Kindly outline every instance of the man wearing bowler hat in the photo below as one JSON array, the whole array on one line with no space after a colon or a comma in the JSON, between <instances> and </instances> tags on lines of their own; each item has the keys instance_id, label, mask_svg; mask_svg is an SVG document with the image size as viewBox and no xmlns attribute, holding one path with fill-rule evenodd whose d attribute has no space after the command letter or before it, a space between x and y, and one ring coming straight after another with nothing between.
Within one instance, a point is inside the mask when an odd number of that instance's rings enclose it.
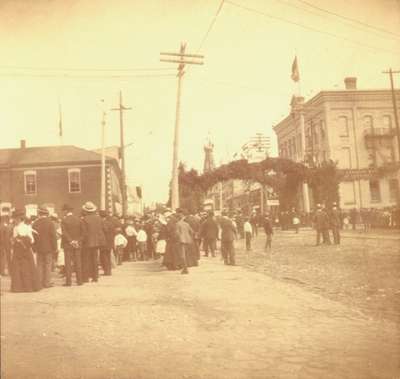
<instances>
[{"instance_id":1,"label":"man wearing bowler hat","mask_svg":"<svg viewBox=\"0 0 400 379\"><path fill-rule=\"evenodd\" d=\"M47 208L41 205L38 209L38 219L35 220L32 227L35 232L35 236L34 249L37 254L37 266L40 283L43 288L52 287L51 278L52 257L57 251L57 239L55 226L49 216L49 212Z\"/></svg>"},{"instance_id":2,"label":"man wearing bowler hat","mask_svg":"<svg viewBox=\"0 0 400 379\"><path fill-rule=\"evenodd\" d=\"M86 270L84 270L83 281L88 281L89 276L92 280L92 282L97 282L99 274L98 267L99 250L106 245L106 242L103 222L100 216L96 213L97 207L92 202L88 201L83 205L82 209L86 215L83 218L83 241L87 262Z\"/></svg>"},{"instance_id":3,"label":"man wearing bowler hat","mask_svg":"<svg viewBox=\"0 0 400 379\"><path fill-rule=\"evenodd\" d=\"M62 245L64 250L65 264L66 282L64 286L72 286L72 266L74 267L77 285L83 285L82 278L81 251L83 236L83 228L81 219L73 214L73 209L69 204L65 204L62 209L65 214L61 224L62 232Z\"/></svg>"}]
</instances>

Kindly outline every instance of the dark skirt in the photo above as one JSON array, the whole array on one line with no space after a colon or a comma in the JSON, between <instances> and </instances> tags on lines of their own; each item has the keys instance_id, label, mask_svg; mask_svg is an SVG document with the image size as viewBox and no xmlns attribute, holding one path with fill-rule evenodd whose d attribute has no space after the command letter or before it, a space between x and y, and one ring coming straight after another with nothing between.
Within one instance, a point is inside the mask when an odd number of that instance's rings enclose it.
<instances>
[{"instance_id":1,"label":"dark skirt","mask_svg":"<svg viewBox=\"0 0 400 379\"><path fill-rule=\"evenodd\" d=\"M182 267L180 253L180 246L178 242L174 242L169 240L167 240L165 253L164 256L163 262L162 264L169 270L177 270L181 268Z\"/></svg>"},{"instance_id":2,"label":"dark skirt","mask_svg":"<svg viewBox=\"0 0 400 379\"><path fill-rule=\"evenodd\" d=\"M189 267L198 266L198 262L200 257L200 250L197 241L189 245L189 249L188 250L186 260L187 258L187 266Z\"/></svg>"},{"instance_id":3,"label":"dark skirt","mask_svg":"<svg viewBox=\"0 0 400 379\"><path fill-rule=\"evenodd\" d=\"M10 276L11 276L11 292L32 292L39 291L41 288L37 271L34 260L32 251L30 247L30 241L28 237L18 237L16 240L14 245Z\"/></svg>"}]
</instances>

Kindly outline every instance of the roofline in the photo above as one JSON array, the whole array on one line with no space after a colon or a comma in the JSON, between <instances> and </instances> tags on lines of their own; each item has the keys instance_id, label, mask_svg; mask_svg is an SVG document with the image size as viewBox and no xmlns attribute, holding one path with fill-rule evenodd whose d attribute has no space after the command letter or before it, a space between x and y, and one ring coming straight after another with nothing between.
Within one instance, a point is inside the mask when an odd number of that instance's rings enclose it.
<instances>
[{"instance_id":1,"label":"roofline","mask_svg":"<svg viewBox=\"0 0 400 379\"><path fill-rule=\"evenodd\" d=\"M65 166L69 166L67 167L83 165L89 166L91 165L95 166L101 164L101 159L97 161L91 160L93 161L71 161L55 162L51 162L20 164L15 164L3 165L5 166L0 165L0 169L5 169L24 168L42 167ZM106 159L106 163L118 165L117 161L113 158L107 157Z\"/></svg>"},{"instance_id":2,"label":"roofline","mask_svg":"<svg viewBox=\"0 0 400 379\"><path fill-rule=\"evenodd\" d=\"M74 145L70 145L54 146L39 146L20 148L10 148L0 149L0 150L7 150L14 154L20 152L21 150L38 149L54 148L63 147L71 147L98 155L98 159L89 160L73 161L46 162L34 163L18 164L14 164L9 162L2 165L0 163L0 169L6 169L19 168L30 167L28 168L37 167L65 166L70 165L70 166L83 165L96 165L101 163L101 154L94 151L85 149ZM105 158L106 163L114 164L119 168L118 160L116 158L106 155Z\"/></svg>"},{"instance_id":3,"label":"roofline","mask_svg":"<svg viewBox=\"0 0 400 379\"><path fill-rule=\"evenodd\" d=\"M323 90L314 95L313 97L308 100L304 102L304 107L306 111L308 106L314 104L321 100L325 97L330 96L341 95L345 94L347 96L352 95L350 96L365 95L370 95L386 93L387 95L391 95L391 89L353 89L355 90L347 89L343 89L341 90ZM286 117L272 127L276 134L276 129L282 124L286 122L292 115L291 111ZM395 89L395 96L400 98L400 89Z\"/></svg>"}]
</instances>

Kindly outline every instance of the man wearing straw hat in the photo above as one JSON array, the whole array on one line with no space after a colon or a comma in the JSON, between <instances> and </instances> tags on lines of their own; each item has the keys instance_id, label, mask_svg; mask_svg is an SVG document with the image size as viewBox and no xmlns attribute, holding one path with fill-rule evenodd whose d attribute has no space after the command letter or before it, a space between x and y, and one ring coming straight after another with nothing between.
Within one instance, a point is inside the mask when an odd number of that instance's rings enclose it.
<instances>
[{"instance_id":1,"label":"man wearing straw hat","mask_svg":"<svg viewBox=\"0 0 400 379\"><path fill-rule=\"evenodd\" d=\"M98 267L99 250L106 245L103 222L100 216L96 213L97 207L92 202L88 201L81 207L84 213L83 222L83 234L84 256L84 260L83 281L88 283L88 279L91 278L93 282L97 282L99 274Z\"/></svg>"}]
</instances>

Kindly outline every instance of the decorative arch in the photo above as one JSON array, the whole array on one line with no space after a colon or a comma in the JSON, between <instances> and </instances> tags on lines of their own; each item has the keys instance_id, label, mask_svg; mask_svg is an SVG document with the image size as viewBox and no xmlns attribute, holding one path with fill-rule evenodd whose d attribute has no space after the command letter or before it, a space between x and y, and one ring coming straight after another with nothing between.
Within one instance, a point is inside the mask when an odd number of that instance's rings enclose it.
<instances>
[{"instance_id":1,"label":"decorative arch","mask_svg":"<svg viewBox=\"0 0 400 379\"><path fill-rule=\"evenodd\" d=\"M181 163L179 177L181 203L183 207L191 209L195 208L200 210L202 201L207 191L219 182L235 179L257 182L271 187L279 194L280 202L283 209L293 207L296 203L296 197L301 183L307 182L312 189L315 201L329 205L333 202L338 202L338 186L340 179L336 168L336 164L330 161L323 164L318 167L311 168L304 165L285 158L267 158L260 162L250 163L246 160L237 160L221 166L213 170L200 175L194 170L187 171Z\"/></svg>"}]
</instances>

